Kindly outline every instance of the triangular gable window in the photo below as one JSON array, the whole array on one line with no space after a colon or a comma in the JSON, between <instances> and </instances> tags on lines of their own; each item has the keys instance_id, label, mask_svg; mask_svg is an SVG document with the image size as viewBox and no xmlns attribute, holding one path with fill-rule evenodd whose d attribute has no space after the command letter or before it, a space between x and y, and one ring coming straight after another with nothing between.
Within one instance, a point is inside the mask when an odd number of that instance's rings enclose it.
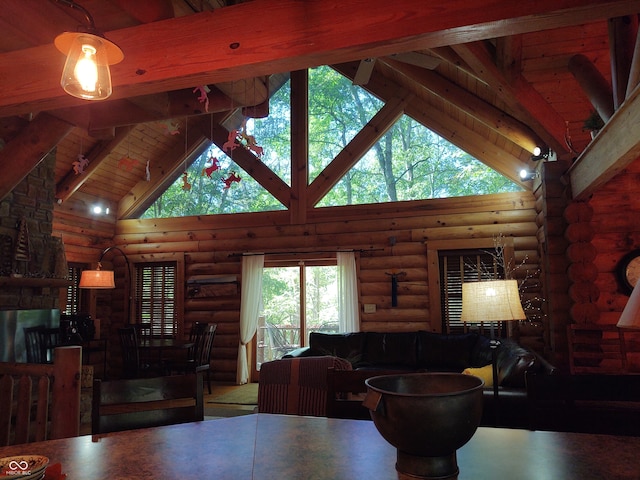
<instances>
[{"instance_id":1,"label":"triangular gable window","mask_svg":"<svg viewBox=\"0 0 640 480\"><path fill-rule=\"evenodd\" d=\"M279 210L286 208L231 159L231 157L212 145L187 168L185 177L184 173L154 202L140 218L165 218L195 215L204 215ZM214 157L217 161L217 169L211 170ZM239 177L240 181L233 181L233 177Z\"/></svg>"},{"instance_id":2,"label":"triangular gable window","mask_svg":"<svg viewBox=\"0 0 640 480\"><path fill-rule=\"evenodd\" d=\"M387 132L342 178L322 199L317 206L335 206L451 197L520 191L521 187L407 116L403 115Z\"/></svg>"},{"instance_id":3,"label":"triangular gable window","mask_svg":"<svg viewBox=\"0 0 640 480\"><path fill-rule=\"evenodd\" d=\"M387 104L327 66L309 70L308 183L314 191L313 181L339 156L355 162L325 195L320 187L315 189L319 196L318 207L403 201L520 191L522 187L482 163L406 115L402 115L392 126L375 124L377 115ZM284 210L284 205L233 161L233 152L228 156L218 148L211 146L187 168L187 177L179 174L173 183L140 218L161 218L196 215ZM288 186L291 186L291 83L286 80L270 98L268 118L244 120L245 132L253 136L264 152L259 161ZM358 141L357 134L367 131L387 131L365 154L358 150L370 144ZM209 175L201 173L211 165L212 157L217 159L220 168ZM224 179L228 180L232 173L241 179L225 188ZM234 114L234 128L243 121L240 110Z\"/></svg>"}]
</instances>

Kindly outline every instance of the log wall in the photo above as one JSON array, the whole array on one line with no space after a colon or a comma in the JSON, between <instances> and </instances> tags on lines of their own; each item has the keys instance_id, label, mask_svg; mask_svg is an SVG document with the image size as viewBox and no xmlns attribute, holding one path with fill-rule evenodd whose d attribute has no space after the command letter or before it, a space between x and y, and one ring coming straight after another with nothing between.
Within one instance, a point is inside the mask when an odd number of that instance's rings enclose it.
<instances>
[{"instance_id":1,"label":"log wall","mask_svg":"<svg viewBox=\"0 0 640 480\"><path fill-rule=\"evenodd\" d=\"M541 260L538 251L535 200L530 191L506 194L389 204L317 209L308 212L306 224L289 224L289 212L276 212L145 220L123 220L115 223L115 235L109 235L109 223L95 221L81 225L68 210L72 206L57 209L54 229L64 232L69 261L95 263L102 249L112 243L122 248L131 262L163 258L168 255L184 257L185 273L184 324L185 332L194 321L212 321L218 324L213 356L214 378L221 381L234 381L239 337L241 254L248 252L306 252L316 250L354 249L358 251L357 257L361 330L366 331L411 331L422 329L438 331L440 314L430 309L427 252L429 243L486 239L490 244L500 235L513 238L515 263L525 263L530 271L538 271ZM110 331L112 363L116 361L117 347L116 328L124 322L123 290L96 292L98 314L108 318L101 323ZM208 285L196 295L189 287L188 280L198 275L217 275L235 277L237 283ZM390 273L404 272L398 283L398 306L392 307ZM111 258L118 278L122 279L124 272L122 256ZM536 279L527 296L540 296L540 281ZM363 313L364 303L376 305L376 313Z\"/></svg>"},{"instance_id":2,"label":"log wall","mask_svg":"<svg viewBox=\"0 0 640 480\"><path fill-rule=\"evenodd\" d=\"M590 224L592 235L591 243L597 252L593 261L594 269L594 285L600 295L595 302L596 311L593 315L596 323L607 324L616 324L629 298L621 288L616 273L616 268L621 260L628 252L640 248L640 198L637 193L640 182L640 160L637 160L623 172L614 178L596 192L588 202L593 212ZM636 372L640 369L640 335L635 332L626 334L628 357L630 370Z\"/></svg>"}]
</instances>

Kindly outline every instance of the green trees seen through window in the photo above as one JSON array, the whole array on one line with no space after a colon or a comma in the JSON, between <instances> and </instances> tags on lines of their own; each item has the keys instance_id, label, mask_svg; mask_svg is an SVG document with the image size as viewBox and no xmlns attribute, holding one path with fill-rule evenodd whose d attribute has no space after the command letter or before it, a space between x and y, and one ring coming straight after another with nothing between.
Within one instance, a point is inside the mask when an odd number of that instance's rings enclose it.
<instances>
[{"instance_id":1,"label":"green trees seen through window","mask_svg":"<svg viewBox=\"0 0 640 480\"><path fill-rule=\"evenodd\" d=\"M521 190L520 186L488 167L404 114L315 206L322 207L413 200L496 193ZM143 218L282 210L284 206L233 161L233 151L229 156L214 146L210 146L186 169L191 190L182 189L183 181L180 176L145 213ZM320 67L309 71L309 184L331 162L383 106L383 102L328 67ZM247 119L247 131L265 151L260 160L289 186L291 177L290 86L288 82L271 96L269 116L263 119ZM221 167L209 177L201 173L215 156ZM242 180L226 189L223 181L233 171Z\"/></svg>"}]
</instances>

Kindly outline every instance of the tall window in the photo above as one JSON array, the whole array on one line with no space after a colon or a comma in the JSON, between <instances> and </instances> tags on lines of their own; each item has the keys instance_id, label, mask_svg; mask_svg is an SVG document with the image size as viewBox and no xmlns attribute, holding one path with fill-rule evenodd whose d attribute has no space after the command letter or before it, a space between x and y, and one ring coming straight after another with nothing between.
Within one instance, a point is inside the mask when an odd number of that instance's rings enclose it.
<instances>
[{"instance_id":1,"label":"tall window","mask_svg":"<svg viewBox=\"0 0 640 480\"><path fill-rule=\"evenodd\" d=\"M449 333L464 333L468 328L460 319L462 308L462 283L504 278L504 268L495 255L488 251L476 250L460 250L456 251L439 251L439 263L441 287L442 331Z\"/></svg>"},{"instance_id":2,"label":"tall window","mask_svg":"<svg viewBox=\"0 0 640 480\"><path fill-rule=\"evenodd\" d=\"M177 323L176 300L176 277L177 267L176 262L155 262L151 263L135 263L136 276L135 295L135 318L138 323L150 323L152 337L173 337L178 333Z\"/></svg>"}]
</instances>

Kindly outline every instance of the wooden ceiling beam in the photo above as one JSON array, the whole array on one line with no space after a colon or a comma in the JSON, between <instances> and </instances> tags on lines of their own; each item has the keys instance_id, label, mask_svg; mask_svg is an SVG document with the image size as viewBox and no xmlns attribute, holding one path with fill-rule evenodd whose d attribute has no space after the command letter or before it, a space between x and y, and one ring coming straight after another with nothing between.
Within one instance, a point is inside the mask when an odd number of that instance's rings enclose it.
<instances>
[{"instance_id":1,"label":"wooden ceiling beam","mask_svg":"<svg viewBox=\"0 0 640 480\"><path fill-rule=\"evenodd\" d=\"M189 122L189 128L183 128L187 135L186 146L184 141L178 142L168 151L159 158L151 160L149 168L150 182L145 179L139 181L120 201L117 208L117 220L136 218L152 205L159 196L173 183L184 170L184 160L196 157L205 149L201 146L206 139L202 132L205 125L210 125L210 119L206 117L201 117Z\"/></svg>"},{"instance_id":2,"label":"wooden ceiling beam","mask_svg":"<svg viewBox=\"0 0 640 480\"><path fill-rule=\"evenodd\" d=\"M609 120L614 112L614 105L612 89L609 83L604 77L593 63L584 54L579 54L572 56L568 63L568 68L586 95L595 110L605 122Z\"/></svg>"},{"instance_id":3,"label":"wooden ceiling beam","mask_svg":"<svg viewBox=\"0 0 640 480\"><path fill-rule=\"evenodd\" d=\"M229 111L237 107L252 106L267 100L268 96L268 90L265 85L263 79L249 79L245 81L228 83L209 87L210 91L207 95L207 106L197 98L199 94L191 89L186 89L104 102L93 102L88 105L52 110L52 114L88 131L91 136L93 132L102 131L106 129L156 121L162 121L190 116ZM224 88L232 97L221 91L218 87Z\"/></svg>"},{"instance_id":4,"label":"wooden ceiling beam","mask_svg":"<svg viewBox=\"0 0 640 480\"><path fill-rule=\"evenodd\" d=\"M386 59L378 59L392 66L394 70L403 75L423 88L431 92L462 111L476 119L513 143L528 151L533 152L534 147L541 144L541 139L530 128L484 100L443 77L436 72Z\"/></svg>"},{"instance_id":5,"label":"wooden ceiling beam","mask_svg":"<svg viewBox=\"0 0 640 480\"><path fill-rule=\"evenodd\" d=\"M123 98L231 81L370 57L380 57L403 51L419 50L550 28L554 28L640 12L640 0L565 0L560 4L555 0L515 3L510 0L476 0L470 9L467 0L451 0L445 4L427 4L422 0L397 0L391 9L386 0L281 0L266 7L264 2L247 2L227 8L107 32L106 36L120 46L125 54L124 61L112 67L113 99ZM0 57L0 76L3 80L3 90L12 94L0 97L0 117L81 105L85 101L66 95L58 84L64 57L51 43L43 46L3 53ZM254 28L252 19L260 19L260 28ZM403 12L400 22L397 12Z\"/></svg>"},{"instance_id":6,"label":"wooden ceiling beam","mask_svg":"<svg viewBox=\"0 0 640 480\"><path fill-rule=\"evenodd\" d=\"M40 113L19 132L17 136L7 143L0 151L0 165L2 165L2 175L0 175L0 200L4 199L45 157L72 129L73 125L45 113Z\"/></svg>"},{"instance_id":7,"label":"wooden ceiling beam","mask_svg":"<svg viewBox=\"0 0 640 480\"><path fill-rule=\"evenodd\" d=\"M399 96L388 99L385 104L328 165L323 170L313 181L308 189L308 198L309 206L315 206L341 179L375 144L394 124L404 113L404 109L409 102L415 100L414 96L404 91Z\"/></svg>"},{"instance_id":8,"label":"wooden ceiling beam","mask_svg":"<svg viewBox=\"0 0 640 480\"><path fill-rule=\"evenodd\" d=\"M625 101L627 87L633 56L633 49L638 31L638 19L637 15L628 15L623 17L611 18L608 23L609 31L609 50L610 54L613 97L614 108L616 109Z\"/></svg>"},{"instance_id":9,"label":"wooden ceiling beam","mask_svg":"<svg viewBox=\"0 0 640 480\"><path fill-rule=\"evenodd\" d=\"M149 0L133 2L130 0L113 0L117 5L141 23L149 23L167 19L174 17L174 10L171 0Z\"/></svg>"},{"instance_id":10,"label":"wooden ceiling beam","mask_svg":"<svg viewBox=\"0 0 640 480\"><path fill-rule=\"evenodd\" d=\"M585 200L601 186L623 170L631 163L640 157L640 137L630 133L629 125L640 125L640 87L635 89L633 93L614 114L595 138L588 145L568 171L568 175L571 186L573 198L577 200Z\"/></svg>"},{"instance_id":11,"label":"wooden ceiling beam","mask_svg":"<svg viewBox=\"0 0 640 480\"><path fill-rule=\"evenodd\" d=\"M537 91L520 75L513 76L513 80L509 81L500 70L494 61L490 52L483 42L474 42L466 44L456 45L452 47L475 71L478 76L495 90L500 93L500 97L513 111L522 116L519 120L529 125L545 142L548 146L557 152L564 152L568 151L565 140L566 126L565 121Z\"/></svg>"},{"instance_id":12,"label":"wooden ceiling beam","mask_svg":"<svg viewBox=\"0 0 640 480\"><path fill-rule=\"evenodd\" d=\"M626 94L625 98L628 98L631 94L640 81L640 34L637 34L635 41L633 54L632 61L630 68L629 77L626 90Z\"/></svg>"},{"instance_id":13,"label":"wooden ceiling beam","mask_svg":"<svg viewBox=\"0 0 640 480\"><path fill-rule=\"evenodd\" d=\"M496 63L500 71L509 82L513 82L522 72L522 35L510 35L496 38Z\"/></svg>"},{"instance_id":14,"label":"wooden ceiling beam","mask_svg":"<svg viewBox=\"0 0 640 480\"><path fill-rule=\"evenodd\" d=\"M113 150L117 148L127 137L132 127L118 128L113 139L98 142L84 157L89 161L87 166L79 175L72 169L66 174L64 178L56 187L55 199L58 204L65 202L86 182Z\"/></svg>"},{"instance_id":15,"label":"wooden ceiling beam","mask_svg":"<svg viewBox=\"0 0 640 480\"><path fill-rule=\"evenodd\" d=\"M284 181L258 158L253 153L242 147L238 147L230 153L226 152L236 164L240 167L285 206L289 209L291 200L290 195L291 195L290 188ZM215 126L212 136L210 125L203 126L201 131L206 137L211 139L215 145L222 150L224 143L228 141L229 133L223 126L219 125L222 115L216 115L214 122Z\"/></svg>"},{"instance_id":16,"label":"wooden ceiling beam","mask_svg":"<svg viewBox=\"0 0 640 480\"><path fill-rule=\"evenodd\" d=\"M290 113L291 143L291 163L290 167L291 181L291 197L289 209L291 224L304 224L307 220L307 210L313 205L309 204L309 76L308 70L298 70L290 73L290 95L291 109Z\"/></svg>"}]
</instances>

